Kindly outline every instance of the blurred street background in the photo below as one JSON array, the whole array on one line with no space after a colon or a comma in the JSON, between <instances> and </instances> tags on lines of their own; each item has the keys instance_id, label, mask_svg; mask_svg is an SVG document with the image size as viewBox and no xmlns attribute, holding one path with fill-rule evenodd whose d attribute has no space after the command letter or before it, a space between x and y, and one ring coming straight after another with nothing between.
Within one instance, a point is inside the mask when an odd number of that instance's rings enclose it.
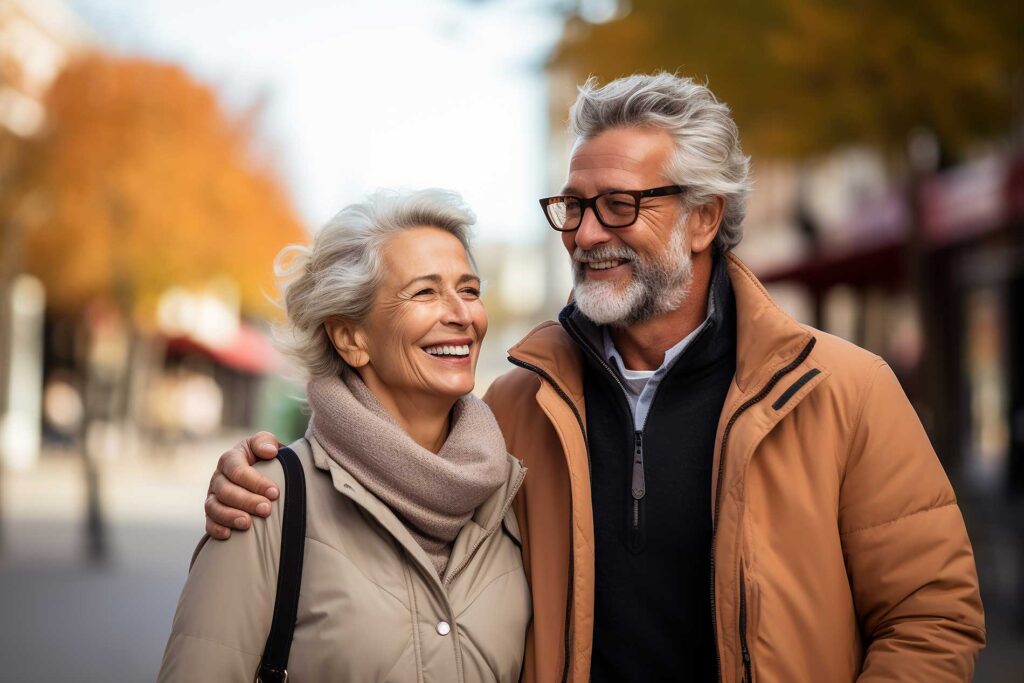
<instances>
[{"instance_id":1,"label":"blurred street background","mask_svg":"<svg viewBox=\"0 0 1024 683\"><path fill-rule=\"evenodd\" d=\"M732 107L757 180L739 253L793 316L881 354L897 372L957 490L977 556L991 642L979 660L977 682L1021 681L1024 669L1024 15L1019 4L988 0L861 0L394 0L369 3L251 0L0 0L0 681L145 681L154 679L192 550L202 532L205 489L219 453L243 436L267 428L286 441L304 433L303 390L273 347L273 257L286 244L303 242L338 209L380 186L447 187L461 191L478 216L477 249L491 326L478 374L478 393L507 368L504 351L535 324L555 316L571 289L567 259L557 235L547 227L535 199L557 192L565 176L570 140L564 126L576 86L592 74L603 81L633 72L665 69L700 79Z\"/></svg>"}]
</instances>

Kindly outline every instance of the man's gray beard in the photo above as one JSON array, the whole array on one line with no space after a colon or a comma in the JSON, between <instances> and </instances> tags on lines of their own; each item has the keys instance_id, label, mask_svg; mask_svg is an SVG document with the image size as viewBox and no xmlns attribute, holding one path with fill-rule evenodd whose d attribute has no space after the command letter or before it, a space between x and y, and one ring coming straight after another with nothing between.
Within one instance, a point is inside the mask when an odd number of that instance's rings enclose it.
<instances>
[{"instance_id":1,"label":"man's gray beard","mask_svg":"<svg viewBox=\"0 0 1024 683\"><path fill-rule=\"evenodd\" d=\"M679 225L674 230L664 253L659 258L642 261L634 250L624 245L616 247L606 246L587 251L577 248L573 256L574 297L577 308L594 324L626 327L646 321L656 316L678 309L689 293L693 275L691 253L685 242L685 226ZM596 261L618 258L631 260L632 276L621 292L616 282L586 279L585 265L579 260Z\"/></svg>"}]
</instances>

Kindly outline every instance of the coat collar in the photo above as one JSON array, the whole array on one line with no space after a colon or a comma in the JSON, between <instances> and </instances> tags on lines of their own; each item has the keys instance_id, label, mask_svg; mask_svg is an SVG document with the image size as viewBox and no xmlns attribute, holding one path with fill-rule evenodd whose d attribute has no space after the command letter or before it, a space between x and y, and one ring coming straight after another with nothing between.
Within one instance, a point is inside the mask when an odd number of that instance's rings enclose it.
<instances>
[{"instance_id":1,"label":"coat collar","mask_svg":"<svg viewBox=\"0 0 1024 683\"><path fill-rule=\"evenodd\" d=\"M386 504L378 498L330 456L315 438L307 434L306 439L310 445L315 466L330 475L333 486L339 493L349 498L385 528L432 576L436 577L433 563L402 522ZM475 511L473 516L453 542L448 573L462 563L463 556L476 546L476 542L480 537L492 534L503 521L506 513L526 474L526 469L520 460L508 455L508 470L505 482Z\"/></svg>"},{"instance_id":2,"label":"coat collar","mask_svg":"<svg viewBox=\"0 0 1024 683\"><path fill-rule=\"evenodd\" d=\"M737 358L736 383L741 391L745 392L764 383L779 369L797 357L813 337L811 330L799 323L781 309L770 296L758 279L738 257L731 253L727 255L729 274L735 296L737 316Z\"/></svg>"},{"instance_id":3,"label":"coat collar","mask_svg":"<svg viewBox=\"0 0 1024 683\"><path fill-rule=\"evenodd\" d=\"M726 257L726 265L736 302L737 330L737 367L735 381L742 393L761 384L800 353L813 336L811 331L782 311L747 266L730 252ZM583 414L583 360L580 348L557 322L547 322L540 325L509 350L510 360L520 365L526 364L535 371L540 371L575 404L579 412Z\"/></svg>"}]
</instances>

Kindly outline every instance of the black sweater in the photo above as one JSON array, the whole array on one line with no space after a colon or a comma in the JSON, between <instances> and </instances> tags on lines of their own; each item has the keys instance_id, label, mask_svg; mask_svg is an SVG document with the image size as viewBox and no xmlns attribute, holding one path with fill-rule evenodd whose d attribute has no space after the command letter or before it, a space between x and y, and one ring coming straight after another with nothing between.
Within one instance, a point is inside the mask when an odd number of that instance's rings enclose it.
<instances>
[{"instance_id":1,"label":"black sweater","mask_svg":"<svg viewBox=\"0 0 1024 683\"><path fill-rule=\"evenodd\" d=\"M716 659L710 610L711 474L716 428L735 369L736 343L735 305L724 259L717 257L711 284L712 308L710 321L675 361L658 388L642 432L635 432L631 409L612 364L604 357L600 331L570 304L560 315L561 323L584 349L585 365L584 384L596 545L595 621L591 680L596 683L628 681L715 681ZM637 448L641 448L645 490L639 501L632 491Z\"/></svg>"}]
</instances>

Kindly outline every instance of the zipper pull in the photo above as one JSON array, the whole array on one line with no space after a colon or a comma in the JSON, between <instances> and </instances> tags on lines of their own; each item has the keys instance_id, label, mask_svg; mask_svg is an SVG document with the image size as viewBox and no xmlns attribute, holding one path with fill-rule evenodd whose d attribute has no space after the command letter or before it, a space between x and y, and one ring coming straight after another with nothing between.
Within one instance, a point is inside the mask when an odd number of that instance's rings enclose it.
<instances>
[{"instance_id":1,"label":"zipper pull","mask_svg":"<svg viewBox=\"0 0 1024 683\"><path fill-rule=\"evenodd\" d=\"M635 431L634 450L631 491L634 500L639 501L644 497L646 492L643 462L643 431Z\"/></svg>"}]
</instances>

